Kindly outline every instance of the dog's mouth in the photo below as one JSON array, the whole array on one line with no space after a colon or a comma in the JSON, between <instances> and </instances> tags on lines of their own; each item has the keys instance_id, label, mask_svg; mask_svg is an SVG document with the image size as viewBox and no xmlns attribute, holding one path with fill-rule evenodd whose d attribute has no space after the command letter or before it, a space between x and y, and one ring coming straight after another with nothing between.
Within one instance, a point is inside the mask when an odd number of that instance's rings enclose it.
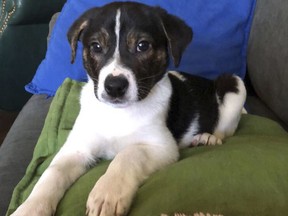
<instances>
[{"instance_id":1,"label":"dog's mouth","mask_svg":"<svg viewBox=\"0 0 288 216\"><path fill-rule=\"evenodd\" d=\"M118 108L124 108L129 106L134 102L126 98L117 98L111 97L105 94L102 94L102 96L100 100L102 102L111 106Z\"/></svg>"}]
</instances>

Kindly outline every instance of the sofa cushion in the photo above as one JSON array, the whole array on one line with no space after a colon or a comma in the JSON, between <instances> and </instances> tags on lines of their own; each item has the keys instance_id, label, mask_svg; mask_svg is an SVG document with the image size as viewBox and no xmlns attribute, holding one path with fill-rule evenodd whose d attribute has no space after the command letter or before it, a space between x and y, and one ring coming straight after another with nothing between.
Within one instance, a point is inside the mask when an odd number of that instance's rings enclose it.
<instances>
[{"instance_id":1,"label":"sofa cushion","mask_svg":"<svg viewBox=\"0 0 288 216\"><path fill-rule=\"evenodd\" d=\"M212 147L207 146L185 149L181 151L181 156L179 161L152 175L140 188L135 198L129 215L142 216L155 216L164 213L170 215L175 212L182 212L190 215L194 212L209 212L215 214L230 215L286 215L288 211L288 171L287 167L288 161L288 135L278 124L271 120L251 115L243 115L238 129L235 136L227 139L223 145ZM67 79L58 91L52 103L42 132L34 152L33 158L24 177L15 189L8 213L12 213L26 198L41 175L64 142L72 127L80 108L78 103L80 90L83 84ZM102 161L77 180L67 192L57 208L56 216L85 215L85 205L89 192L97 180L105 171L110 161Z\"/></svg>"},{"instance_id":2,"label":"sofa cushion","mask_svg":"<svg viewBox=\"0 0 288 216\"><path fill-rule=\"evenodd\" d=\"M21 179L25 173L25 171L31 159L33 152L35 146L42 130L44 123L52 98L47 99L47 96L43 95L33 95L23 108L17 117L14 123L1 146L0 151L0 198L0 215L4 215L7 209L12 195L13 189Z\"/></svg>"},{"instance_id":3,"label":"sofa cushion","mask_svg":"<svg viewBox=\"0 0 288 216\"><path fill-rule=\"evenodd\" d=\"M288 84L287 86L288 80L288 42L287 38L288 34L288 27L287 23L288 17L288 1L284 0L277 0L273 1L265 0L257 1L257 6L250 36L248 54L248 71L252 84L261 100L283 121L288 125Z\"/></svg>"},{"instance_id":4,"label":"sofa cushion","mask_svg":"<svg viewBox=\"0 0 288 216\"><path fill-rule=\"evenodd\" d=\"M159 5L165 8L171 13L180 17L186 21L194 30L194 37L192 42L184 54L179 70L201 75L208 78L214 78L222 72L236 73L243 78L246 70L246 48L255 4L256 0L245 0L234 2L227 0L209 1L211 0L196 0L192 1L188 0L177 1L171 0L138 0L136 1L153 5ZM54 95L56 90L66 77L82 81L87 79L82 62L82 58L81 43L79 44L75 62L72 66L70 62L71 56L71 52L66 35L69 28L75 19L79 17L83 12L89 8L96 6L101 6L113 0L100 0L96 1L84 0L69 0L65 5L58 19L51 37L46 57L40 65L31 83L26 86L26 90L32 93L44 93L50 95Z\"/></svg>"}]
</instances>

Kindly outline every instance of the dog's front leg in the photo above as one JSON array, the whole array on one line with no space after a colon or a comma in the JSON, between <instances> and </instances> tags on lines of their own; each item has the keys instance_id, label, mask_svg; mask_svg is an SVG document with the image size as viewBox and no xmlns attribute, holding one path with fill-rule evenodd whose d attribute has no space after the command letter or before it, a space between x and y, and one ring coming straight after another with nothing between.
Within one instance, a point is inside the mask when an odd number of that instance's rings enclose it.
<instances>
[{"instance_id":1,"label":"dog's front leg","mask_svg":"<svg viewBox=\"0 0 288 216\"><path fill-rule=\"evenodd\" d=\"M85 172L90 158L89 153L82 150L72 149L64 145L57 155L55 157L49 166L38 181L30 195L27 199L11 216L49 216L53 215L56 209L58 203L64 194L68 187Z\"/></svg>"},{"instance_id":2,"label":"dog's front leg","mask_svg":"<svg viewBox=\"0 0 288 216\"><path fill-rule=\"evenodd\" d=\"M87 203L87 215L92 216L118 216L127 214L128 211L133 198L138 188L149 175L165 166L174 162L178 159L178 150L177 146L173 144L165 146L157 146L142 144L130 146L119 152L111 163L106 172L98 181L90 193Z\"/></svg>"}]
</instances>

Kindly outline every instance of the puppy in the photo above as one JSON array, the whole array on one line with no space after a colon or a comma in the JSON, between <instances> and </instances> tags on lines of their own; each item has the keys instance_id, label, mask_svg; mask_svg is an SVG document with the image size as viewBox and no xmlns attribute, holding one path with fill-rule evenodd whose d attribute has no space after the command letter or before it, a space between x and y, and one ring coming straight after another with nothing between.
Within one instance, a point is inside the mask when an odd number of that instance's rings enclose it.
<instances>
[{"instance_id":1,"label":"puppy","mask_svg":"<svg viewBox=\"0 0 288 216\"><path fill-rule=\"evenodd\" d=\"M81 109L74 126L65 143L35 186L30 196L16 211L12 216L48 216L53 215L59 202L68 188L96 162L98 158L113 159L106 172L96 183L89 195L87 202L87 215L92 216L127 215L133 198L139 186L154 172L178 160L178 149L190 146L221 144L224 138L233 134L238 124L246 95L244 84L239 77L231 75L223 75L214 81L174 71L166 72L170 55L176 67L179 65L183 51L192 39L192 30L181 20L158 7L152 7L137 3L127 2L123 3L115 2L100 8L94 8L86 12L73 24L68 33L68 37L72 51L72 62L74 61L78 39L83 43L83 62L89 78L88 82L83 88L80 99Z\"/></svg>"}]
</instances>

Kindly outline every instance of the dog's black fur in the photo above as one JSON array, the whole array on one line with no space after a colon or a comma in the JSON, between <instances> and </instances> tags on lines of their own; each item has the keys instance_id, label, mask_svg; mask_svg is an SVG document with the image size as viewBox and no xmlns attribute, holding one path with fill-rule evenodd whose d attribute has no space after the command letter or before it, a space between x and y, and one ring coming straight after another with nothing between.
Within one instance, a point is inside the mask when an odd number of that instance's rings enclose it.
<instances>
[{"instance_id":1,"label":"dog's black fur","mask_svg":"<svg viewBox=\"0 0 288 216\"><path fill-rule=\"evenodd\" d=\"M121 23L126 23L121 29L120 47L121 63L129 68L133 68L139 88L139 99L145 98L149 92L145 89L150 89L162 78L166 71L169 61L168 48L170 51L175 65L178 66L180 62L182 53L192 38L192 30L183 21L176 17L167 14L167 12L159 7L150 7L142 4L129 2L122 3L116 2L107 5L101 8L94 8L89 10L80 17L73 25L68 33L68 38L72 47L72 62L74 61L77 45L77 40L81 38L84 48L84 65L89 75L97 81L100 70L106 62L105 60L112 58L115 48L115 34L114 30L116 10L121 7ZM135 44L139 38L144 41L148 41L152 48L143 54L136 51ZM96 37L103 45L101 54L93 53L93 44ZM87 26L80 26L88 20ZM127 45L126 38L131 38ZM175 32L175 26L179 27ZM104 28L107 32L103 32ZM106 37L108 34L110 39Z\"/></svg>"}]
</instances>

